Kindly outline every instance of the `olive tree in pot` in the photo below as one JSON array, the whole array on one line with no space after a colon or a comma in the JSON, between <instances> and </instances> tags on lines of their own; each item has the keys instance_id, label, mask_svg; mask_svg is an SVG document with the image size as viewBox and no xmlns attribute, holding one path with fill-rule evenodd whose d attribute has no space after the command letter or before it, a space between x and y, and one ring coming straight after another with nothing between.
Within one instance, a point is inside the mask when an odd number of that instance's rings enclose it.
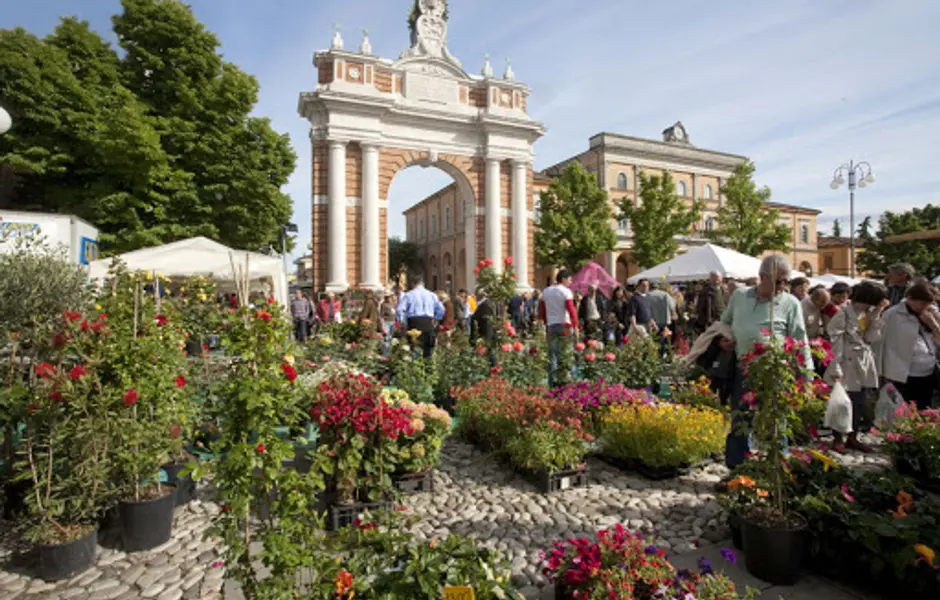
<instances>
[{"instance_id":1,"label":"olive tree in pot","mask_svg":"<svg viewBox=\"0 0 940 600\"><path fill-rule=\"evenodd\" d=\"M740 516L740 521L747 569L756 577L777 585L793 584L799 577L801 564L807 543L807 522L802 516L789 508L786 496L787 475L784 459L789 437L793 435L790 426L798 417L787 399L799 380L812 378L809 368L812 364L806 340L796 340L788 336L782 339L769 332L766 340L755 343L754 349L744 357L746 380L742 405L747 406L753 425L753 433L758 443L760 468L767 478L769 489L745 507ZM771 301L770 318L772 323L775 302Z\"/></svg>"},{"instance_id":2,"label":"olive tree in pot","mask_svg":"<svg viewBox=\"0 0 940 600\"><path fill-rule=\"evenodd\" d=\"M168 460L181 435L175 435L176 427L191 422L191 400L185 389L184 338L172 307L161 303L160 298L143 292L150 278L142 273L130 274L120 263L112 267L110 288L98 301L109 313L115 344L110 345L101 365L108 369L106 391L113 400L113 427L110 442L113 447L113 480L120 492L118 508L124 549L131 552L153 548L167 541L172 533L173 510L176 503L175 486L161 481L161 468Z\"/></svg>"},{"instance_id":3,"label":"olive tree in pot","mask_svg":"<svg viewBox=\"0 0 940 600\"><path fill-rule=\"evenodd\" d=\"M51 362L39 362L34 369L31 399L27 409L26 429L18 469L31 486L26 498L29 513L27 537L38 545L40 577L48 581L65 579L85 570L93 564L97 545L98 519L112 498L113 488L109 485L111 449L109 442L109 430L113 425L108 416L111 408L107 394L103 394L96 349L104 347L109 343L110 328L103 313L87 319L77 313L64 313L64 329L54 335L55 344L45 357Z\"/></svg>"}]
</instances>

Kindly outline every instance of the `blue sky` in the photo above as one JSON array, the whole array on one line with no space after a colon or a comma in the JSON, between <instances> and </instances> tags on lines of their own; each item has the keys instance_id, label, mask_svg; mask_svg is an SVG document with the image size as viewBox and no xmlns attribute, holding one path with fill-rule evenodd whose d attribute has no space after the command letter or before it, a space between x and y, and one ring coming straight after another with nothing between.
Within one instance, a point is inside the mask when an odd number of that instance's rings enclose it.
<instances>
[{"instance_id":1,"label":"blue sky","mask_svg":"<svg viewBox=\"0 0 940 600\"><path fill-rule=\"evenodd\" d=\"M847 228L848 191L828 188L834 168L850 159L870 161L878 182L856 194L856 218L940 201L940 42L934 31L940 20L940 3L935 0L789 0L775 3L738 0L675 0L656 2L617 0L451 0L448 47L470 72L479 72L484 54L491 53L498 74L509 55L517 78L531 86L530 113L547 126L547 134L535 147L537 169L586 149L588 137L602 130L657 139L662 129L682 119L695 146L748 155L756 161L758 183L770 185L775 200L822 209L821 228L826 231L835 217ZM310 151L306 123L296 113L297 95L316 86L311 52L328 47L334 22L341 24L347 48L358 47L362 28L368 28L375 53L393 59L408 45L405 19L412 0L191 0L196 16L221 38L223 55L259 79L262 91L255 113L272 119L275 128L290 134L300 160L286 191L293 196L302 247L310 236ZM39 35L49 33L61 15L76 14L110 37L110 16L120 10L119 0L33 0L0 9L0 28L22 26ZM390 196L391 233L403 233L402 209L450 181L440 170L411 168L396 176Z\"/></svg>"}]
</instances>

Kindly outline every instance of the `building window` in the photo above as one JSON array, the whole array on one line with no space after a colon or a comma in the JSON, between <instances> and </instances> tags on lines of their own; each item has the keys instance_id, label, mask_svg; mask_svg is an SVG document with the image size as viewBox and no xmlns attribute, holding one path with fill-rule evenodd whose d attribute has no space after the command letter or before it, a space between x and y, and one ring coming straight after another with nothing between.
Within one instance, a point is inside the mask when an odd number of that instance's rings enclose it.
<instances>
[{"instance_id":1,"label":"building window","mask_svg":"<svg viewBox=\"0 0 940 600\"><path fill-rule=\"evenodd\" d=\"M451 227L451 208L447 207L445 211L445 231L449 231Z\"/></svg>"},{"instance_id":2,"label":"building window","mask_svg":"<svg viewBox=\"0 0 940 600\"><path fill-rule=\"evenodd\" d=\"M419 230L418 234L420 240L424 238L425 228L424 221L422 218L419 222Z\"/></svg>"},{"instance_id":3,"label":"building window","mask_svg":"<svg viewBox=\"0 0 940 600\"><path fill-rule=\"evenodd\" d=\"M676 186L677 194L678 196L683 197L687 196L687 188L685 182L679 181Z\"/></svg>"},{"instance_id":4,"label":"building window","mask_svg":"<svg viewBox=\"0 0 940 600\"><path fill-rule=\"evenodd\" d=\"M437 230L438 224L437 215L433 215L431 219L431 234L433 235L437 234Z\"/></svg>"},{"instance_id":5,"label":"building window","mask_svg":"<svg viewBox=\"0 0 940 600\"><path fill-rule=\"evenodd\" d=\"M708 216L705 221L705 232L709 232L713 231L714 227L714 221L713 217L709 216Z\"/></svg>"},{"instance_id":6,"label":"building window","mask_svg":"<svg viewBox=\"0 0 940 600\"><path fill-rule=\"evenodd\" d=\"M803 224L800 229L800 237L801 243L805 244L809 244L809 225Z\"/></svg>"},{"instance_id":7,"label":"building window","mask_svg":"<svg viewBox=\"0 0 940 600\"><path fill-rule=\"evenodd\" d=\"M703 198L706 200L711 200L712 198L712 189L710 185L706 184L703 189Z\"/></svg>"},{"instance_id":8,"label":"building window","mask_svg":"<svg viewBox=\"0 0 940 600\"><path fill-rule=\"evenodd\" d=\"M623 190L628 189L628 179L626 174L621 172L617 177L617 188Z\"/></svg>"}]
</instances>

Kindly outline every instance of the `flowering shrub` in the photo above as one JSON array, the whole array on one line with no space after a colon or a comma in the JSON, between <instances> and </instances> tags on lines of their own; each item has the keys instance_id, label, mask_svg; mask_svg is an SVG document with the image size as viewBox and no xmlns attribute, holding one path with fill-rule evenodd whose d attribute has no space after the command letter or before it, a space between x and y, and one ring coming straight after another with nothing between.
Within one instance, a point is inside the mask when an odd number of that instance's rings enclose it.
<instances>
[{"instance_id":1,"label":"flowering shrub","mask_svg":"<svg viewBox=\"0 0 940 600\"><path fill-rule=\"evenodd\" d=\"M188 279L179 289L180 295L176 300L181 319L181 325L186 336L192 341L202 344L209 334L216 333L221 325L222 315L220 307L216 300L216 284L203 276L195 276Z\"/></svg>"},{"instance_id":2,"label":"flowering shrub","mask_svg":"<svg viewBox=\"0 0 940 600\"><path fill-rule=\"evenodd\" d=\"M717 393L713 392L710 386L711 382L707 376L703 375L696 380L686 382L671 386L671 398L675 403L698 407L707 407L717 409L721 409L721 403Z\"/></svg>"},{"instance_id":3,"label":"flowering shrub","mask_svg":"<svg viewBox=\"0 0 940 600\"><path fill-rule=\"evenodd\" d=\"M884 437L884 445L898 469L927 481L940 482L940 409L930 409L918 411L915 403L907 403L898 407L890 424L883 431L877 432Z\"/></svg>"},{"instance_id":4,"label":"flowering shrub","mask_svg":"<svg viewBox=\"0 0 940 600\"><path fill-rule=\"evenodd\" d=\"M486 355L486 348L480 353L477 348L471 347L465 330L457 328L449 337L440 339L433 356L437 378L435 383L434 394L436 400L443 401L451 397L452 388L469 386L489 377L490 365Z\"/></svg>"},{"instance_id":5,"label":"flowering shrub","mask_svg":"<svg viewBox=\"0 0 940 600\"><path fill-rule=\"evenodd\" d=\"M495 353L497 363L499 367L499 376L515 387L524 388L540 386L545 384L546 380L547 354L539 349L536 344L526 345L517 339L513 340L500 336ZM511 330L512 326L507 322L505 328Z\"/></svg>"},{"instance_id":6,"label":"flowering shrub","mask_svg":"<svg viewBox=\"0 0 940 600\"><path fill-rule=\"evenodd\" d=\"M505 257L502 272L497 273L492 259L486 258L480 261L474 269L478 288L485 290L488 297L499 306L504 306L516 293L516 281L517 277L513 270L514 257Z\"/></svg>"},{"instance_id":7,"label":"flowering shrub","mask_svg":"<svg viewBox=\"0 0 940 600\"><path fill-rule=\"evenodd\" d=\"M662 360L658 343L650 336L635 335L627 338L625 343L621 346L618 352L617 364L619 368L619 375L616 380L628 387L640 389L658 385L662 369Z\"/></svg>"},{"instance_id":8,"label":"flowering shrub","mask_svg":"<svg viewBox=\"0 0 940 600\"><path fill-rule=\"evenodd\" d=\"M586 430L595 435L600 431L601 419L607 408L613 406L630 406L640 403L649 403L655 399L645 390L636 390L628 388L620 384L607 384L604 380L591 382L583 381L572 383L558 387L548 393L548 397L557 401L575 404L580 407L582 414L582 422Z\"/></svg>"},{"instance_id":9,"label":"flowering shrub","mask_svg":"<svg viewBox=\"0 0 940 600\"><path fill-rule=\"evenodd\" d=\"M416 349L418 342L419 331L414 330L408 333L409 342L394 343L399 341L393 340L390 363L392 374L392 383L398 388L408 393L410 399L416 402L431 403L435 401L434 392L437 381L436 361L424 359Z\"/></svg>"},{"instance_id":10,"label":"flowering shrub","mask_svg":"<svg viewBox=\"0 0 940 600\"><path fill-rule=\"evenodd\" d=\"M408 443L398 443L399 472L418 473L429 470L438 464L444 439L451 433L452 420L448 412L430 404L412 402L402 390L382 390L382 396L386 403L393 407L405 409L411 412L411 428L413 432L410 436L406 436Z\"/></svg>"},{"instance_id":11,"label":"flowering shrub","mask_svg":"<svg viewBox=\"0 0 940 600\"><path fill-rule=\"evenodd\" d=\"M834 358L831 343L823 337L818 337L809 341L809 346L811 355L815 364L818 364L824 367L828 366Z\"/></svg>"},{"instance_id":12,"label":"flowering shrub","mask_svg":"<svg viewBox=\"0 0 940 600\"><path fill-rule=\"evenodd\" d=\"M455 391L457 414L459 418L458 431L464 438L507 453L514 464L523 469L535 471L543 469L552 472L580 464L586 452L586 443L594 438L581 429L581 408L575 404L558 402L546 398L542 388L526 390L514 388L505 380L493 377L469 388L460 388Z\"/></svg>"},{"instance_id":13,"label":"flowering shrub","mask_svg":"<svg viewBox=\"0 0 940 600\"><path fill-rule=\"evenodd\" d=\"M604 417L599 439L602 454L615 458L638 461L649 467L684 467L721 452L724 448L726 429L724 416L718 410L665 403L649 403L632 406L612 407Z\"/></svg>"},{"instance_id":14,"label":"flowering shrub","mask_svg":"<svg viewBox=\"0 0 940 600\"><path fill-rule=\"evenodd\" d=\"M554 542L550 551L543 554L543 574L556 583L556 597L565 599L606 600L612 598L645 600L662 599L735 600L740 598L733 583L726 576L716 573L707 558L699 559L699 573L677 572L667 559L665 551L651 544L640 535L626 530L618 523L614 528L598 531L595 539L581 538ZM721 554L732 563L737 559L732 551L724 549ZM743 598L754 598L758 590L749 590Z\"/></svg>"},{"instance_id":15,"label":"flowering shrub","mask_svg":"<svg viewBox=\"0 0 940 600\"><path fill-rule=\"evenodd\" d=\"M576 364L581 374L581 378L588 381L605 380L611 382L619 381L622 364L618 366L617 359L617 351L615 347L606 348L602 342L590 339L575 345L575 351Z\"/></svg>"},{"instance_id":16,"label":"flowering shrub","mask_svg":"<svg viewBox=\"0 0 940 600\"><path fill-rule=\"evenodd\" d=\"M314 394L310 416L320 431L320 451L328 454L327 469L331 491L335 491L340 502L353 503L359 494L374 500L387 497L393 489L391 475L398 470L401 445L408 443L407 439L415 434L416 426L423 427L423 422L413 423L412 411L406 408L390 406L383 397L376 381L364 375L340 375L320 384Z\"/></svg>"}]
</instances>

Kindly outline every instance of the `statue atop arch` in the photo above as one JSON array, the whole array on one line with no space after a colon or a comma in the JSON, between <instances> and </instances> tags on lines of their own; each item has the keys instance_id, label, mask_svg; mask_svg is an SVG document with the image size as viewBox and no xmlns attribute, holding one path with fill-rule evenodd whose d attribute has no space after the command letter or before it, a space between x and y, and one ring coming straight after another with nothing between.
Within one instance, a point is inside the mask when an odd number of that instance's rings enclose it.
<instances>
[{"instance_id":1,"label":"statue atop arch","mask_svg":"<svg viewBox=\"0 0 940 600\"><path fill-rule=\"evenodd\" d=\"M408 19L408 24L411 36L411 48L402 53L402 58L421 57L426 57L442 59L460 68L460 61L451 55L446 46L448 15L448 7L447 0L415 0Z\"/></svg>"}]
</instances>

